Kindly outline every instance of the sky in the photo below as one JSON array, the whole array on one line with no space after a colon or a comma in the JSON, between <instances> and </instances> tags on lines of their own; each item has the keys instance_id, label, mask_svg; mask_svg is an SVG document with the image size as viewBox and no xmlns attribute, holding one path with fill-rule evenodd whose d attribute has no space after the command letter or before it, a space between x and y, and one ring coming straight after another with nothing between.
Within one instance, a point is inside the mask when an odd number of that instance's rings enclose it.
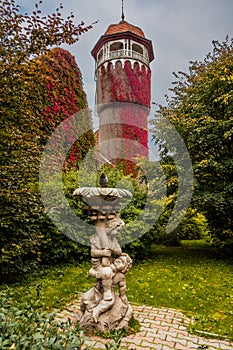
<instances>
[{"instance_id":1,"label":"sky","mask_svg":"<svg viewBox=\"0 0 233 350\"><path fill-rule=\"evenodd\" d=\"M217 40L221 42L225 39L226 35L233 36L233 0L124 0L124 12L126 21L141 28L144 32L146 38L152 41L155 56L155 60L151 64L152 77L151 82L151 101L165 105L165 94L168 94L174 80L173 72L184 71L188 69L190 61L203 60L207 53L212 50L212 41ZM90 108L94 106L95 87L94 74L95 62L90 52L102 34L103 35L110 24L118 23L121 19L121 0L43 0L43 13L52 13L61 1L64 6L62 14L66 16L72 11L75 16L74 21L78 23L84 21L86 25L98 21L91 30L81 36L79 41L71 46L62 46L74 56L82 74L84 87ZM36 0L19 0L19 4L28 12Z\"/></svg>"}]
</instances>

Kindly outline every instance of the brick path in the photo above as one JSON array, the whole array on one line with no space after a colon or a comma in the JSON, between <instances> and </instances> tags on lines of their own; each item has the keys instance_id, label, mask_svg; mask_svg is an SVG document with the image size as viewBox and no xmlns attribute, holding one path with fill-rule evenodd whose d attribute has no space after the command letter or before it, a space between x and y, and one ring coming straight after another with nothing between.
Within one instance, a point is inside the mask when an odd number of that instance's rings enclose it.
<instances>
[{"instance_id":1,"label":"brick path","mask_svg":"<svg viewBox=\"0 0 233 350\"><path fill-rule=\"evenodd\" d=\"M197 336L189 333L187 328L191 321L191 319L185 316L182 312L173 309L159 308L155 308L143 305L131 304L132 305L134 317L141 323L140 332L128 336L122 339L121 345L130 350L150 350L154 349L159 350L169 350L173 349L186 350L198 349L214 350L218 349L233 350L233 342L211 338L210 336L206 337ZM57 314L57 320L65 320L69 318L71 321L75 321L75 315L79 309L79 300L77 300L66 306L66 308ZM104 343L111 342L111 340L97 337L92 337L86 341L86 345L88 345L94 350L106 349Z\"/></svg>"}]
</instances>

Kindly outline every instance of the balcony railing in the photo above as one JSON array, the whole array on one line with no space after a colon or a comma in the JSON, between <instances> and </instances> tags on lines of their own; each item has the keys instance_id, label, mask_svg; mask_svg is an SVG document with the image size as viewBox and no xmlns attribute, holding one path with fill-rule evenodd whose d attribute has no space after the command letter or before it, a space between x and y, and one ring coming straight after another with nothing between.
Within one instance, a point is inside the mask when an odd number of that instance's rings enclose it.
<instances>
[{"instance_id":1,"label":"balcony railing","mask_svg":"<svg viewBox=\"0 0 233 350\"><path fill-rule=\"evenodd\" d=\"M139 61L149 66L149 58L135 51L131 50L117 50L115 51L110 51L104 54L97 62L97 69L98 69L100 65L104 62L117 59L122 59L120 58L127 59L135 59L133 60Z\"/></svg>"}]
</instances>

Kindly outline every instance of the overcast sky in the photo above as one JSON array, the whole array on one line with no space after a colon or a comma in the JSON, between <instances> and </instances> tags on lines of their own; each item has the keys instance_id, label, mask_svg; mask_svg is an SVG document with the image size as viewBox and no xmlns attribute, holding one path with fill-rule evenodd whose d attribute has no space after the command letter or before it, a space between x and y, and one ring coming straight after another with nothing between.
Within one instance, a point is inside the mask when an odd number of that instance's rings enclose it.
<instances>
[{"instance_id":1,"label":"overcast sky","mask_svg":"<svg viewBox=\"0 0 233 350\"><path fill-rule=\"evenodd\" d=\"M152 77L152 101L165 104L164 95L168 93L168 88L172 86L171 82L175 79L171 72L186 71L189 66L189 60L203 60L206 54L212 50L212 40L224 41L226 35L233 36L233 0L124 0L124 8L125 20L132 24L141 27L144 32L146 37L152 41L155 55L155 60L151 63ZM95 89L94 74L94 60L91 55L91 51L100 36L104 34L109 24L114 24L119 22L121 18L121 0L44 0L43 8L45 13L53 11L61 1L64 6L63 16L67 16L73 10L77 24L83 20L87 25L98 20L99 22L89 31L80 37L80 41L74 45L66 48L74 55L82 73L84 86L88 99L89 105L92 109L94 102ZM19 0L19 3L24 5L25 10L30 9L36 0Z\"/></svg>"}]
</instances>

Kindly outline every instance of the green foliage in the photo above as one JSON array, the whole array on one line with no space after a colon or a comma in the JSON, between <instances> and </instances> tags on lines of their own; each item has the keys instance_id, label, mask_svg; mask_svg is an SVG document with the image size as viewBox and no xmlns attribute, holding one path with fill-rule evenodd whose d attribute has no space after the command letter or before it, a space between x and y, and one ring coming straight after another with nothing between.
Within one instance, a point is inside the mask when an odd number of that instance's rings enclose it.
<instances>
[{"instance_id":1,"label":"green foliage","mask_svg":"<svg viewBox=\"0 0 233 350\"><path fill-rule=\"evenodd\" d=\"M66 172L65 177L70 178L68 186L65 191L70 204L77 214L83 218L87 222L91 223L88 219L88 212L82 211L83 203L77 203L76 199L72 196L73 190L84 183L89 186L98 186L98 179L102 172L106 174L109 180L109 187L116 187L126 188L132 192L133 196L132 200L122 205L120 216L127 225L118 239L123 248L135 261L139 259L142 260L150 257L152 253L151 248L154 243L175 246L180 246L181 239L188 239L199 238L206 235L208 231L204 216L190 208L179 226L174 232L166 233L166 225L172 212L177 195L177 185L178 181L176 168L171 158L169 158L169 162L151 162L143 159L139 165L140 170L137 177L125 176L123 171L120 166L113 167L105 164L99 169L97 173L90 169L90 163L86 164L78 173ZM90 175L86 177L87 172Z\"/></svg>"},{"instance_id":2,"label":"green foliage","mask_svg":"<svg viewBox=\"0 0 233 350\"><path fill-rule=\"evenodd\" d=\"M208 226L207 221L204 215L191 208L189 208L185 216L181 222L176 230L180 240L193 240L197 239L198 240L202 238L208 238L209 234L209 230Z\"/></svg>"},{"instance_id":3,"label":"green foliage","mask_svg":"<svg viewBox=\"0 0 233 350\"><path fill-rule=\"evenodd\" d=\"M164 153L163 135L156 129L157 121L161 116L167 118L180 134L187 146L193 165L195 180L195 184L192 207L204 214L207 219L211 232L213 240L219 248L231 249L233 245L232 220L233 201L232 182L233 175L232 158L233 153L232 140L233 120L232 116L233 104L233 81L232 77L233 61L233 40L227 37L223 44L213 40L213 51L207 55L203 62L191 62L188 73L181 72L175 74L176 80L172 89L173 95L169 98L167 107L160 106L154 125L155 138L159 139Z\"/></svg>"},{"instance_id":4,"label":"green foliage","mask_svg":"<svg viewBox=\"0 0 233 350\"><path fill-rule=\"evenodd\" d=\"M143 227L148 226L148 230L143 236L129 244L125 248L132 257L138 259L148 258L151 254L151 248L154 243L169 246L180 246L182 239L198 239L207 235L209 232L205 217L190 207L177 228L168 234L166 231L166 226L173 210L177 196L178 186L178 177L176 167L171 157L166 155L159 163L143 160L141 164L144 174L137 179L134 179L134 195L133 199L127 207L122 211L121 216L129 226L124 233L130 237L131 231L140 233ZM145 209L147 214L139 221L134 221ZM145 177L149 184L145 186L141 182Z\"/></svg>"},{"instance_id":5,"label":"green foliage","mask_svg":"<svg viewBox=\"0 0 233 350\"><path fill-rule=\"evenodd\" d=\"M84 349L88 350L89 348L85 346L85 339L83 336L83 332L78 328L71 327L70 321L59 322L55 320L56 312L46 313L41 309L40 301L35 300L19 303L21 304L16 303L11 293L1 292L0 305L0 348L5 349L18 350L22 349L29 350L45 350L49 349L66 350L79 350Z\"/></svg>"},{"instance_id":6,"label":"green foliage","mask_svg":"<svg viewBox=\"0 0 233 350\"><path fill-rule=\"evenodd\" d=\"M47 59L53 60L54 66L48 66L55 70L59 66L60 74L65 76L61 83L55 82L59 93L59 85L64 89L67 82L67 89L73 84L75 94L66 99L62 107L69 110L71 101L76 104L75 112L87 105L86 96L82 88L81 76L78 67L69 53L58 49L49 53L50 48L63 43L71 44L77 41L80 35L89 29L83 23L75 26L72 15L63 20L60 12L62 4L53 15L43 16L40 9L42 1L35 5L35 11L30 15L22 14L20 9L15 0L0 0L0 52L2 59L0 63L0 79L1 99L0 104L1 172L1 187L0 191L1 207L0 264L1 278L10 278L36 267L42 262L51 262L66 261L70 259L85 256L85 250L59 233L46 216L37 187L40 159L44 144L51 132L46 127L42 113L48 102L47 92L44 88L47 79L52 78L52 84L57 76L53 71L46 75L41 63L43 61L42 56L46 54ZM85 135L81 143L83 147L78 154L82 156L93 142L93 134ZM58 55L65 57L61 61L58 65ZM57 121L61 122L61 114ZM57 125L55 120L53 127ZM56 99L54 94L54 105Z\"/></svg>"},{"instance_id":7,"label":"green foliage","mask_svg":"<svg viewBox=\"0 0 233 350\"><path fill-rule=\"evenodd\" d=\"M132 315L131 319L130 319L127 331L127 334L133 334L139 332L140 332L140 322Z\"/></svg>"},{"instance_id":8,"label":"green foliage","mask_svg":"<svg viewBox=\"0 0 233 350\"><path fill-rule=\"evenodd\" d=\"M46 215L42 206L36 184L34 184L29 190L22 193L17 197L18 193L14 191L10 199L14 199L14 207L11 201L9 205L4 206L4 214L7 219L12 221L9 224L6 220L2 222L2 233L0 237L1 249L1 260L0 258L1 271L0 275L2 279L13 280L32 269L37 269L42 264L57 264L69 262L80 262L89 258L89 247L85 246L73 241L67 237L57 229ZM72 183L66 182L67 187L72 191Z\"/></svg>"},{"instance_id":9,"label":"green foliage","mask_svg":"<svg viewBox=\"0 0 233 350\"><path fill-rule=\"evenodd\" d=\"M113 339L114 340L109 343L105 344L105 350L120 350L122 349L121 344L122 339L125 335L126 337L126 333L124 329L121 329L119 330L110 331L108 336L106 337L110 338L109 337Z\"/></svg>"}]
</instances>

